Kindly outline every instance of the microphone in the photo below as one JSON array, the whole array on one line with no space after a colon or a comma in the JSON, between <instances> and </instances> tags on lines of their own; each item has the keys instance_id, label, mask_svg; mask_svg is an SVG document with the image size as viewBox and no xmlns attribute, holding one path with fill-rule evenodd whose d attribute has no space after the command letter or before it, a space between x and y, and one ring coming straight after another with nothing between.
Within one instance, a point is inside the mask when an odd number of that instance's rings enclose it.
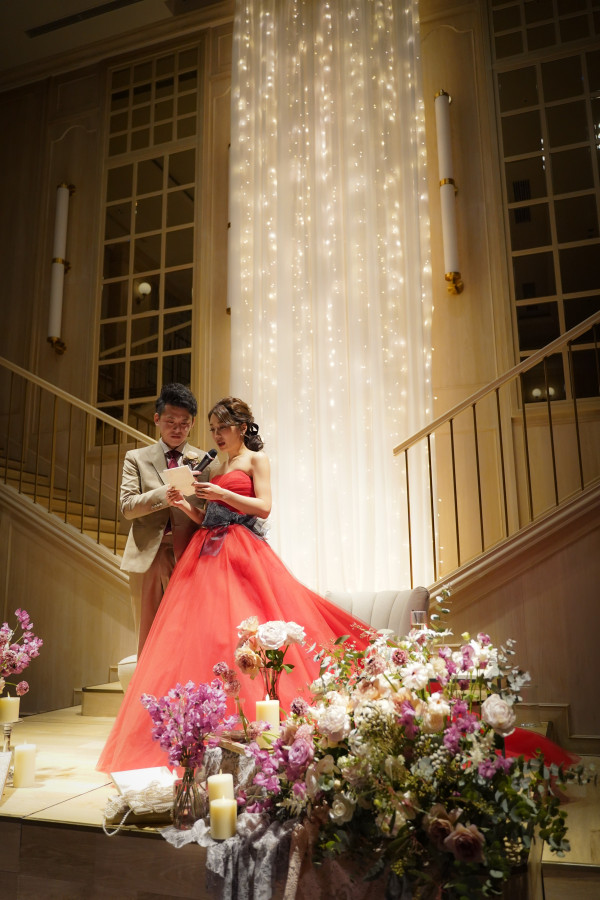
<instances>
[{"instance_id":1,"label":"microphone","mask_svg":"<svg viewBox=\"0 0 600 900\"><path fill-rule=\"evenodd\" d=\"M194 476L198 475L203 472L217 455L217 451L214 449L209 450L199 463L192 467L192 473Z\"/></svg>"}]
</instances>

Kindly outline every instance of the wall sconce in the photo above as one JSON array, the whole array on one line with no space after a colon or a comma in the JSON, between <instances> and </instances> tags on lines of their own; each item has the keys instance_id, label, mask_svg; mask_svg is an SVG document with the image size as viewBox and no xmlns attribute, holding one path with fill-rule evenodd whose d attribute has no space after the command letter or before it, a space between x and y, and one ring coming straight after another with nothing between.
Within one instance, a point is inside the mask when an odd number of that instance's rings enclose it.
<instances>
[{"instance_id":1,"label":"wall sconce","mask_svg":"<svg viewBox=\"0 0 600 900\"><path fill-rule=\"evenodd\" d=\"M62 354L66 351L66 345L60 336L61 330L64 281L64 276L71 266L65 258L69 201L69 197L75 190L74 186L66 183L62 183L57 186L57 195L51 277L48 331L48 341L53 347L56 353Z\"/></svg>"},{"instance_id":2,"label":"wall sconce","mask_svg":"<svg viewBox=\"0 0 600 900\"><path fill-rule=\"evenodd\" d=\"M143 302L152 292L152 286L149 282L143 281L137 284L136 291L138 296L137 301L139 303Z\"/></svg>"},{"instance_id":3,"label":"wall sconce","mask_svg":"<svg viewBox=\"0 0 600 900\"><path fill-rule=\"evenodd\" d=\"M447 289L450 294L460 294L463 290L464 286L461 276L458 255L458 248L456 224L455 201L456 190L453 171L449 107L451 102L451 96L441 89L435 96L435 102L441 213L444 257L445 279L447 283Z\"/></svg>"}]
</instances>

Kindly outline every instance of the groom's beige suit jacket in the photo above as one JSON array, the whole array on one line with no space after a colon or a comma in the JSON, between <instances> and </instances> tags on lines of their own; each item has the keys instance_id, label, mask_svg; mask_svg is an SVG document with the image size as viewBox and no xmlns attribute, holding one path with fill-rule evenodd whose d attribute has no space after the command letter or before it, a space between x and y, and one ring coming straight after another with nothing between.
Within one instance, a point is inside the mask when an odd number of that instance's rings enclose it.
<instances>
[{"instance_id":1,"label":"groom's beige suit jacket","mask_svg":"<svg viewBox=\"0 0 600 900\"><path fill-rule=\"evenodd\" d=\"M127 452L124 460L120 496L121 511L125 518L132 521L120 569L129 572L142 573L148 570L154 559L162 540L167 522L170 518L173 538L173 547L176 561L183 554L192 535L198 526L182 511L168 505L166 498L167 487L161 474L167 466L162 446L158 443L153 445L133 450ZM186 443L183 449L184 458L188 452L195 452L201 459L205 452ZM201 480L208 480L208 469L200 475ZM193 503L197 502L194 496L189 500Z\"/></svg>"}]
</instances>

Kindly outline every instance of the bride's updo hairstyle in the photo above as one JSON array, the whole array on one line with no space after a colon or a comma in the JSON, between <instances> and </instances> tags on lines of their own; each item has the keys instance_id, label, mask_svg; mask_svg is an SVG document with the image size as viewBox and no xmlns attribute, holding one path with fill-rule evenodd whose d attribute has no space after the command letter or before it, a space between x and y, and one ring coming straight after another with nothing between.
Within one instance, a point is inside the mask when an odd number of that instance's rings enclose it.
<instances>
[{"instance_id":1,"label":"bride's updo hairstyle","mask_svg":"<svg viewBox=\"0 0 600 900\"><path fill-rule=\"evenodd\" d=\"M245 424L246 428L243 437L246 447L254 451L261 450L264 445L259 433L259 426L254 420L250 407L243 401L237 398L227 397L215 404L208 414L209 421L213 415L223 424L242 428Z\"/></svg>"}]
</instances>

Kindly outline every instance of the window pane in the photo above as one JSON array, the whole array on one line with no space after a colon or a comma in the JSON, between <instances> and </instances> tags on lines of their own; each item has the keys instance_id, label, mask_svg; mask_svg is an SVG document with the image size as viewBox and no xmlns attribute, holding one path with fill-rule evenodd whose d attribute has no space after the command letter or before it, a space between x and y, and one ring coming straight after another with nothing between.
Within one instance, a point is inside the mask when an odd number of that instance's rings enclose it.
<instances>
[{"instance_id":1,"label":"window pane","mask_svg":"<svg viewBox=\"0 0 600 900\"><path fill-rule=\"evenodd\" d=\"M155 121L162 121L173 117L173 101L171 98L170 100L162 101L155 104Z\"/></svg>"},{"instance_id":2,"label":"window pane","mask_svg":"<svg viewBox=\"0 0 600 900\"><path fill-rule=\"evenodd\" d=\"M112 94L111 99L111 112L117 111L126 108L129 104L129 90L122 90Z\"/></svg>"},{"instance_id":3,"label":"window pane","mask_svg":"<svg viewBox=\"0 0 600 900\"><path fill-rule=\"evenodd\" d=\"M193 227L172 232L168 232L166 236L166 248L165 263L166 267L178 266L188 264L193 262Z\"/></svg>"},{"instance_id":4,"label":"window pane","mask_svg":"<svg viewBox=\"0 0 600 900\"><path fill-rule=\"evenodd\" d=\"M177 191L169 193L167 199L167 227L171 227L185 224L193 222L194 216L194 188L188 188L181 191Z\"/></svg>"},{"instance_id":5,"label":"window pane","mask_svg":"<svg viewBox=\"0 0 600 900\"><path fill-rule=\"evenodd\" d=\"M584 89L581 67L581 62L579 56L573 56L563 59L555 60L542 64L542 79L545 103L582 95Z\"/></svg>"},{"instance_id":6,"label":"window pane","mask_svg":"<svg viewBox=\"0 0 600 900\"><path fill-rule=\"evenodd\" d=\"M180 93L193 90L196 91L197 87L197 71L190 71L179 75L178 78L178 92Z\"/></svg>"},{"instance_id":7,"label":"window pane","mask_svg":"<svg viewBox=\"0 0 600 900\"><path fill-rule=\"evenodd\" d=\"M563 291L567 293L600 289L600 244L593 244L588 246L569 248L559 250L559 259Z\"/></svg>"},{"instance_id":8,"label":"window pane","mask_svg":"<svg viewBox=\"0 0 600 900\"><path fill-rule=\"evenodd\" d=\"M562 357L555 354L523 374L523 390L525 402L547 402L546 383L548 384L548 391L551 400L561 400L565 398L565 383Z\"/></svg>"},{"instance_id":9,"label":"window pane","mask_svg":"<svg viewBox=\"0 0 600 900\"><path fill-rule=\"evenodd\" d=\"M131 134L131 149L134 150L146 149L150 144L150 131L147 127L138 131L133 131Z\"/></svg>"},{"instance_id":10,"label":"window pane","mask_svg":"<svg viewBox=\"0 0 600 900\"><path fill-rule=\"evenodd\" d=\"M135 398L157 395L157 359L145 359L143 360L133 360L130 365L130 377L129 396Z\"/></svg>"},{"instance_id":11,"label":"window pane","mask_svg":"<svg viewBox=\"0 0 600 900\"><path fill-rule=\"evenodd\" d=\"M166 75L172 73L174 70L175 59L173 54L170 54L167 56L159 58L156 62L156 72L157 76Z\"/></svg>"},{"instance_id":12,"label":"window pane","mask_svg":"<svg viewBox=\"0 0 600 900\"><path fill-rule=\"evenodd\" d=\"M512 250L522 250L547 245L551 243L550 225L548 204L544 203L533 206L521 207L509 211Z\"/></svg>"},{"instance_id":13,"label":"window pane","mask_svg":"<svg viewBox=\"0 0 600 900\"><path fill-rule=\"evenodd\" d=\"M570 18L560 21L559 25L561 38L562 42L567 42L589 37L589 29L587 16L583 15Z\"/></svg>"},{"instance_id":14,"label":"window pane","mask_svg":"<svg viewBox=\"0 0 600 900\"><path fill-rule=\"evenodd\" d=\"M111 82L111 87L114 89L121 88L129 85L130 81L130 71L129 67L113 72Z\"/></svg>"},{"instance_id":15,"label":"window pane","mask_svg":"<svg viewBox=\"0 0 600 900\"><path fill-rule=\"evenodd\" d=\"M153 139L155 145L172 141L173 131L173 123L169 121L156 125L154 129L154 135Z\"/></svg>"},{"instance_id":16,"label":"window pane","mask_svg":"<svg viewBox=\"0 0 600 900\"><path fill-rule=\"evenodd\" d=\"M531 23L554 18L553 0L526 0L524 5L525 21Z\"/></svg>"},{"instance_id":17,"label":"window pane","mask_svg":"<svg viewBox=\"0 0 600 900\"><path fill-rule=\"evenodd\" d=\"M129 242L121 242L105 246L104 258L103 277L108 279L115 278L128 274L129 268Z\"/></svg>"},{"instance_id":18,"label":"window pane","mask_svg":"<svg viewBox=\"0 0 600 900\"><path fill-rule=\"evenodd\" d=\"M158 316L153 316L149 317L137 318L132 319L131 356L157 352L158 348Z\"/></svg>"},{"instance_id":19,"label":"window pane","mask_svg":"<svg viewBox=\"0 0 600 900\"><path fill-rule=\"evenodd\" d=\"M112 157L126 152L127 148L128 134L124 134L119 136L111 137L109 141L109 151L108 155Z\"/></svg>"},{"instance_id":20,"label":"window pane","mask_svg":"<svg viewBox=\"0 0 600 900\"><path fill-rule=\"evenodd\" d=\"M115 238L121 237L130 233L131 217L131 202L115 205L108 207L106 211L105 234L105 239L108 240Z\"/></svg>"},{"instance_id":21,"label":"window pane","mask_svg":"<svg viewBox=\"0 0 600 900\"><path fill-rule=\"evenodd\" d=\"M125 321L122 322L110 323L101 325L100 332L100 359L106 359L113 357L121 357L125 355L126 345L126 337L127 325Z\"/></svg>"},{"instance_id":22,"label":"window pane","mask_svg":"<svg viewBox=\"0 0 600 900\"><path fill-rule=\"evenodd\" d=\"M523 48L521 31L518 31L511 34L504 35L495 38L495 48L496 58L501 59L522 53Z\"/></svg>"},{"instance_id":23,"label":"window pane","mask_svg":"<svg viewBox=\"0 0 600 900\"><path fill-rule=\"evenodd\" d=\"M135 243L134 264L134 272L138 273L152 270L160 268L161 258L161 235L158 234L136 239Z\"/></svg>"},{"instance_id":24,"label":"window pane","mask_svg":"<svg viewBox=\"0 0 600 900\"><path fill-rule=\"evenodd\" d=\"M143 433L154 436L156 431L156 427L153 420L155 409L155 401L139 403L130 405L129 410L128 424L132 427Z\"/></svg>"},{"instance_id":25,"label":"window pane","mask_svg":"<svg viewBox=\"0 0 600 900\"><path fill-rule=\"evenodd\" d=\"M550 143L550 147L555 147L587 141L589 137L588 124L584 100L578 102L562 104L556 107L547 108L546 113Z\"/></svg>"},{"instance_id":26,"label":"window pane","mask_svg":"<svg viewBox=\"0 0 600 900\"><path fill-rule=\"evenodd\" d=\"M179 52L179 66L180 70L184 69L184 68L196 66L197 62L197 50L198 49L194 48Z\"/></svg>"},{"instance_id":27,"label":"window pane","mask_svg":"<svg viewBox=\"0 0 600 900\"><path fill-rule=\"evenodd\" d=\"M137 128L149 124L150 120L150 105L132 109L132 127Z\"/></svg>"},{"instance_id":28,"label":"window pane","mask_svg":"<svg viewBox=\"0 0 600 900\"><path fill-rule=\"evenodd\" d=\"M164 98L173 95L174 91L174 79L170 77L157 81L155 94L156 98Z\"/></svg>"},{"instance_id":29,"label":"window pane","mask_svg":"<svg viewBox=\"0 0 600 900\"><path fill-rule=\"evenodd\" d=\"M163 376L162 383L179 382L189 387L191 380L191 355L188 353L171 356L163 357Z\"/></svg>"},{"instance_id":30,"label":"window pane","mask_svg":"<svg viewBox=\"0 0 600 900\"><path fill-rule=\"evenodd\" d=\"M567 298L564 302L564 310L565 326L567 330L573 327L600 310L600 295L581 298ZM594 338L591 330L582 335L576 342L588 342Z\"/></svg>"},{"instance_id":31,"label":"window pane","mask_svg":"<svg viewBox=\"0 0 600 900\"><path fill-rule=\"evenodd\" d=\"M165 290L164 305L165 309L191 305L192 301L192 269L188 268L182 270L169 272L165 274Z\"/></svg>"},{"instance_id":32,"label":"window pane","mask_svg":"<svg viewBox=\"0 0 600 900\"><path fill-rule=\"evenodd\" d=\"M106 284L103 286L101 304L101 318L105 319L127 315L128 285L128 280Z\"/></svg>"},{"instance_id":33,"label":"window pane","mask_svg":"<svg viewBox=\"0 0 600 900\"><path fill-rule=\"evenodd\" d=\"M520 351L531 351L542 348L560 335L560 327L557 303L534 304L517 307L517 321Z\"/></svg>"},{"instance_id":34,"label":"window pane","mask_svg":"<svg viewBox=\"0 0 600 900\"><path fill-rule=\"evenodd\" d=\"M552 251L513 258L513 264L516 300L527 299L538 297L555 295L555 278Z\"/></svg>"},{"instance_id":35,"label":"window pane","mask_svg":"<svg viewBox=\"0 0 600 900\"><path fill-rule=\"evenodd\" d=\"M546 24L533 27L527 29L527 47L529 51L538 50L547 47L552 46L556 40L554 24Z\"/></svg>"},{"instance_id":36,"label":"window pane","mask_svg":"<svg viewBox=\"0 0 600 900\"><path fill-rule=\"evenodd\" d=\"M562 243L595 238L599 236L596 200L592 195L555 201L555 209L558 241Z\"/></svg>"},{"instance_id":37,"label":"window pane","mask_svg":"<svg viewBox=\"0 0 600 900\"><path fill-rule=\"evenodd\" d=\"M177 138L182 139L194 135L196 131L196 116L179 119L177 122Z\"/></svg>"},{"instance_id":38,"label":"window pane","mask_svg":"<svg viewBox=\"0 0 600 900\"><path fill-rule=\"evenodd\" d=\"M124 396L125 363L121 362L112 364L100 364L98 370L98 379L97 402L99 403L117 400L123 400Z\"/></svg>"},{"instance_id":39,"label":"window pane","mask_svg":"<svg viewBox=\"0 0 600 900\"><path fill-rule=\"evenodd\" d=\"M193 184L195 180L195 149L188 150L171 154L169 158L169 174L168 187L172 187L187 184Z\"/></svg>"},{"instance_id":40,"label":"window pane","mask_svg":"<svg viewBox=\"0 0 600 900\"><path fill-rule=\"evenodd\" d=\"M504 151L506 157L519 155L543 149L540 120L540 116L538 110L526 113L508 116L502 119L502 128Z\"/></svg>"},{"instance_id":41,"label":"window pane","mask_svg":"<svg viewBox=\"0 0 600 900\"><path fill-rule=\"evenodd\" d=\"M597 350L578 350L572 354L573 377L575 385L575 393L577 397L586 397L597 396L600 392L599 377L598 375L600 367L600 356Z\"/></svg>"},{"instance_id":42,"label":"window pane","mask_svg":"<svg viewBox=\"0 0 600 900\"><path fill-rule=\"evenodd\" d=\"M149 102L151 98L151 83L145 83L147 84L133 86L133 96L132 101L133 105L138 105Z\"/></svg>"},{"instance_id":43,"label":"window pane","mask_svg":"<svg viewBox=\"0 0 600 900\"><path fill-rule=\"evenodd\" d=\"M152 63L149 61L142 63L135 66L133 72L133 78L134 82L146 81L152 78Z\"/></svg>"},{"instance_id":44,"label":"window pane","mask_svg":"<svg viewBox=\"0 0 600 900\"><path fill-rule=\"evenodd\" d=\"M587 69L588 73L589 89L593 92L600 90L600 49L586 54Z\"/></svg>"},{"instance_id":45,"label":"window pane","mask_svg":"<svg viewBox=\"0 0 600 900\"><path fill-rule=\"evenodd\" d=\"M141 194L159 191L162 189L163 183L164 157L160 156L153 159L141 161L138 165L137 178L137 193Z\"/></svg>"},{"instance_id":46,"label":"window pane","mask_svg":"<svg viewBox=\"0 0 600 900\"><path fill-rule=\"evenodd\" d=\"M536 71L535 67L528 67L499 74L498 79L500 103L500 107L503 112L536 105L538 100Z\"/></svg>"},{"instance_id":47,"label":"window pane","mask_svg":"<svg viewBox=\"0 0 600 900\"><path fill-rule=\"evenodd\" d=\"M189 311L166 314L164 318L164 326L163 351L187 349L191 347L191 320L192 314L190 309Z\"/></svg>"},{"instance_id":48,"label":"window pane","mask_svg":"<svg viewBox=\"0 0 600 900\"><path fill-rule=\"evenodd\" d=\"M518 202L535 198L543 197L547 195L545 164L542 157L536 157L507 163L505 168L506 172L507 189L509 202Z\"/></svg>"},{"instance_id":49,"label":"window pane","mask_svg":"<svg viewBox=\"0 0 600 900\"><path fill-rule=\"evenodd\" d=\"M196 103L197 93L180 96L178 99L177 106L178 115L183 115L195 112L196 110Z\"/></svg>"},{"instance_id":50,"label":"window pane","mask_svg":"<svg viewBox=\"0 0 600 900\"><path fill-rule=\"evenodd\" d=\"M493 15L493 25L495 33L502 31L517 28L521 25L520 7L516 4L510 7L502 9L494 10Z\"/></svg>"},{"instance_id":51,"label":"window pane","mask_svg":"<svg viewBox=\"0 0 600 900\"><path fill-rule=\"evenodd\" d=\"M130 164L120 167L109 169L107 179L107 184L106 199L108 202L130 197L132 193L133 165Z\"/></svg>"},{"instance_id":52,"label":"window pane","mask_svg":"<svg viewBox=\"0 0 600 900\"><path fill-rule=\"evenodd\" d=\"M591 152L589 148L579 148L551 154L553 190L555 194L560 194L593 188L594 184L591 157Z\"/></svg>"},{"instance_id":53,"label":"window pane","mask_svg":"<svg viewBox=\"0 0 600 900\"><path fill-rule=\"evenodd\" d=\"M144 232L158 230L162 227L162 196L158 195L138 200L135 207L135 214L134 218L135 226L135 232L139 234Z\"/></svg>"},{"instance_id":54,"label":"window pane","mask_svg":"<svg viewBox=\"0 0 600 900\"><path fill-rule=\"evenodd\" d=\"M110 133L112 134L126 130L128 127L128 112L124 112L111 116L110 123Z\"/></svg>"}]
</instances>

